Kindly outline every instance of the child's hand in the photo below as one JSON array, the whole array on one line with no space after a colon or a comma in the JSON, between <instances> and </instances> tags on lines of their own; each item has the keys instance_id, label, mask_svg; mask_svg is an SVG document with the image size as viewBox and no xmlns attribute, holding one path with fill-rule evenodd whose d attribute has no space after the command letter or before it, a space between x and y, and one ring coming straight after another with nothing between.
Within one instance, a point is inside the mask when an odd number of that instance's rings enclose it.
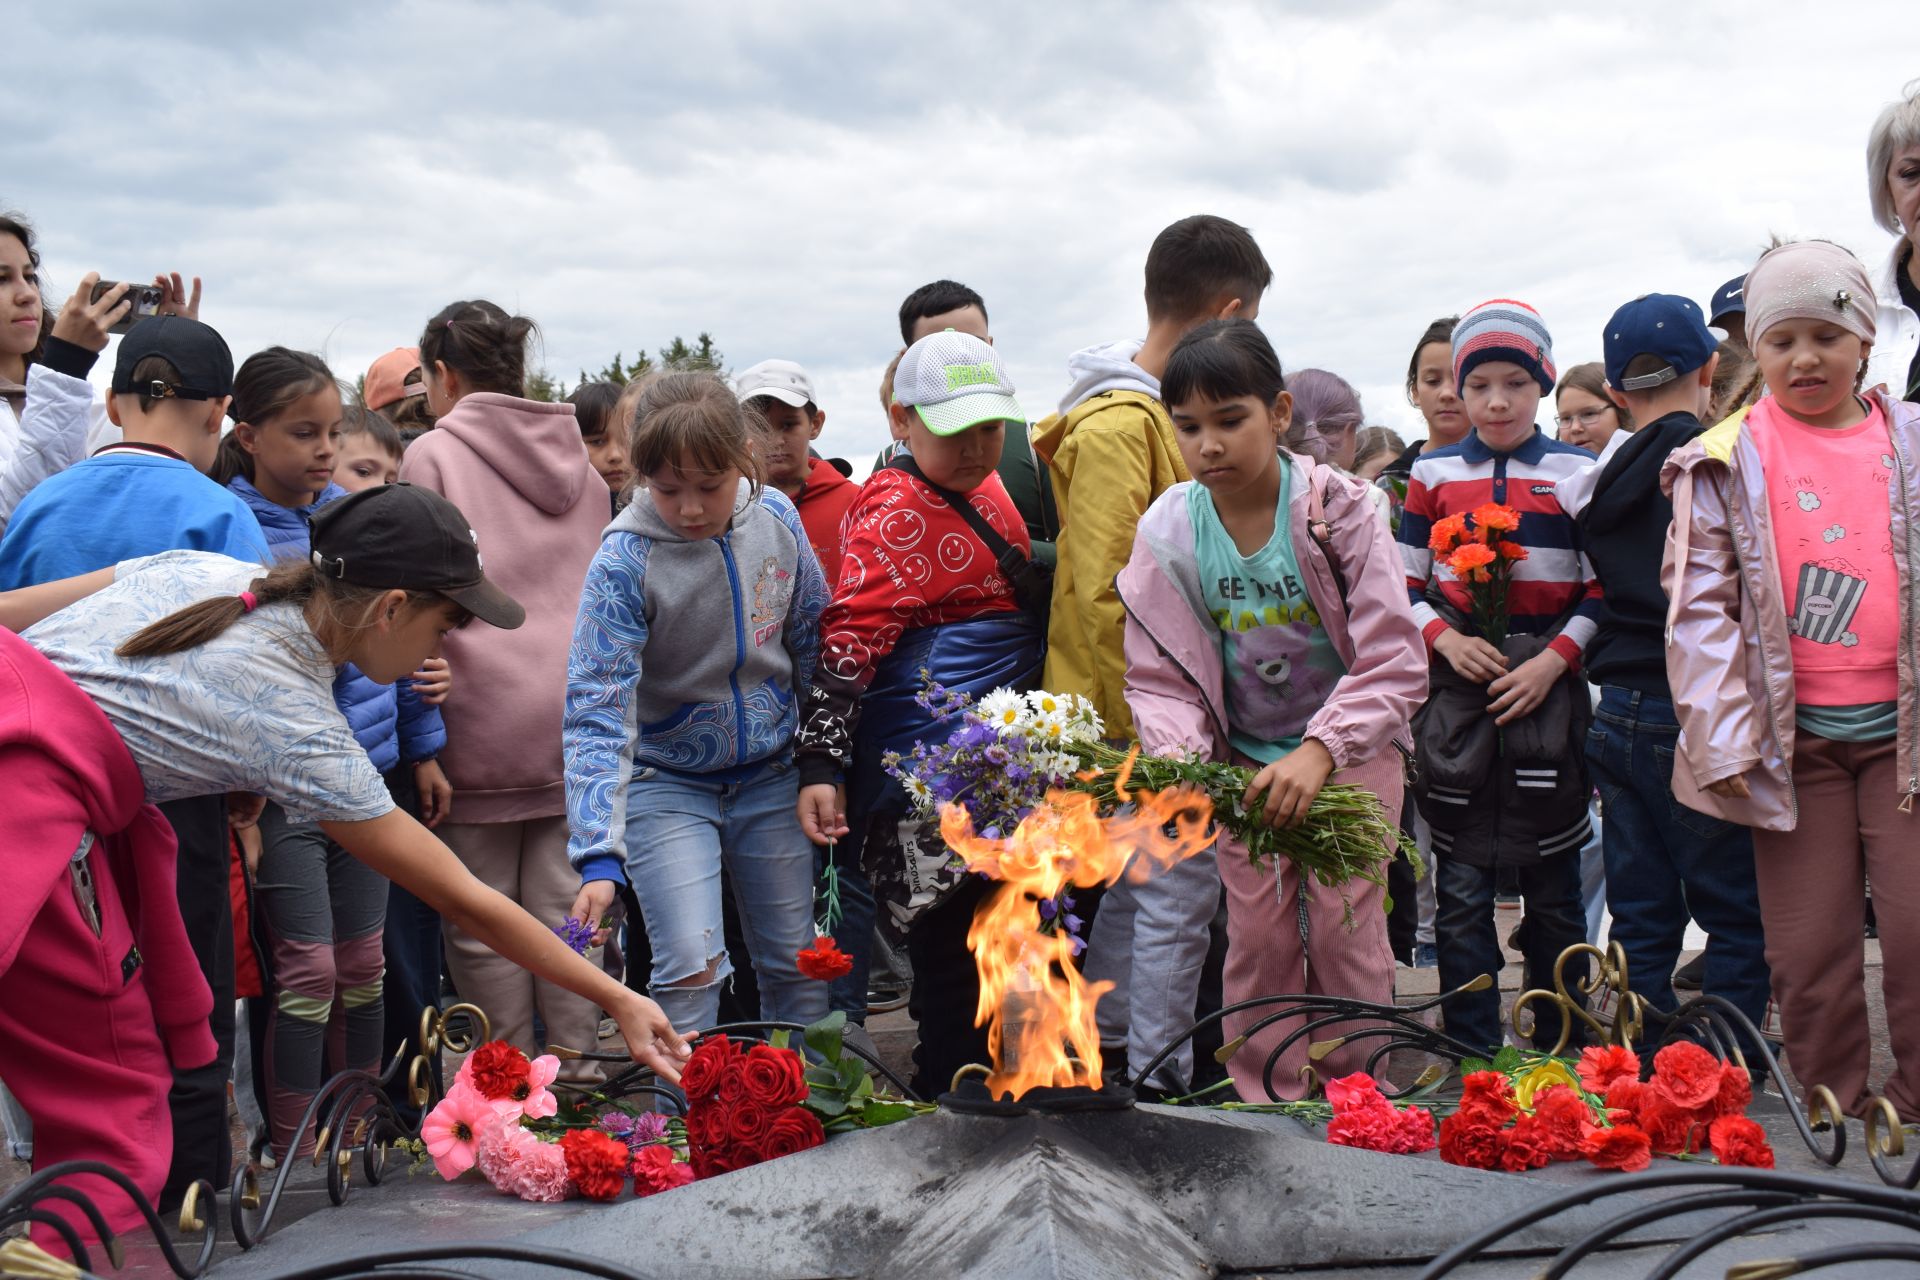
<instances>
[{"instance_id":1,"label":"child's hand","mask_svg":"<svg viewBox=\"0 0 1920 1280\"><path fill-rule=\"evenodd\" d=\"M1334 770L1334 760L1319 739L1307 738L1299 748L1280 761L1267 765L1256 774L1242 798L1242 805L1252 811L1256 797L1265 791L1264 818L1268 826L1297 827L1304 821L1314 800Z\"/></svg>"},{"instance_id":2,"label":"child's hand","mask_svg":"<svg viewBox=\"0 0 1920 1280\"><path fill-rule=\"evenodd\" d=\"M413 774L419 799L422 823L431 830L448 817L453 791L451 784L437 760L427 760L414 765Z\"/></svg>"},{"instance_id":3,"label":"child's hand","mask_svg":"<svg viewBox=\"0 0 1920 1280\"><path fill-rule=\"evenodd\" d=\"M1565 658L1552 649L1547 649L1489 685L1489 694L1494 696L1488 712L1496 715L1496 724L1502 726L1525 717L1538 708L1554 685L1570 668Z\"/></svg>"},{"instance_id":4,"label":"child's hand","mask_svg":"<svg viewBox=\"0 0 1920 1280\"><path fill-rule=\"evenodd\" d=\"M1713 795L1727 799L1748 799L1751 794L1744 772L1723 778L1707 784L1706 790Z\"/></svg>"},{"instance_id":5,"label":"child's hand","mask_svg":"<svg viewBox=\"0 0 1920 1280\"><path fill-rule=\"evenodd\" d=\"M1448 627L1434 641L1435 652L1446 658L1457 674L1463 679L1476 683L1485 683L1499 678L1506 673L1508 660L1500 650L1483 638L1469 636Z\"/></svg>"},{"instance_id":6,"label":"child's hand","mask_svg":"<svg viewBox=\"0 0 1920 1280\"><path fill-rule=\"evenodd\" d=\"M671 1025L663 1010L653 1001L636 993L633 999L612 1012L620 1026L628 1049L635 1063L652 1068L663 1080L678 1083L680 1071L690 1056L691 1046Z\"/></svg>"},{"instance_id":7,"label":"child's hand","mask_svg":"<svg viewBox=\"0 0 1920 1280\"><path fill-rule=\"evenodd\" d=\"M814 784L801 788L798 801L798 814L803 829L810 841L818 845L826 845L847 835L849 831L845 815L845 787L833 784Z\"/></svg>"},{"instance_id":8,"label":"child's hand","mask_svg":"<svg viewBox=\"0 0 1920 1280\"><path fill-rule=\"evenodd\" d=\"M610 910L617 894L615 881L602 879L584 882L568 914L569 918L591 923L595 926L590 945L601 945L612 930L599 927L599 922L605 918Z\"/></svg>"},{"instance_id":9,"label":"child's hand","mask_svg":"<svg viewBox=\"0 0 1920 1280\"><path fill-rule=\"evenodd\" d=\"M452 682L449 665L444 657L429 657L410 678L423 704L431 706L439 706L447 699L452 687Z\"/></svg>"}]
</instances>

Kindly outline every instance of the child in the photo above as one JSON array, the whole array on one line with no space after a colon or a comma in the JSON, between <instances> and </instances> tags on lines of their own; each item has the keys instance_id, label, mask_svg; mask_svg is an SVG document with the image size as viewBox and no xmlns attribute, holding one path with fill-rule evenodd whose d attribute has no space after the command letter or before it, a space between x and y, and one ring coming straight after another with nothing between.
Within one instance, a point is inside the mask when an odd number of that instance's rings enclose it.
<instances>
[{"instance_id":1,"label":"child","mask_svg":"<svg viewBox=\"0 0 1920 1280\"><path fill-rule=\"evenodd\" d=\"M1002 452L996 471L1027 526L1032 557L1038 564L1055 565L1059 522L1051 477L1039 461L1030 430L1005 431ZM926 336L950 328L992 344L987 311L982 295L958 281L941 279L915 289L901 304L898 316L902 343L909 345Z\"/></svg>"},{"instance_id":2,"label":"child","mask_svg":"<svg viewBox=\"0 0 1920 1280\"><path fill-rule=\"evenodd\" d=\"M614 412L623 391L619 385L608 381L582 382L566 399L574 408L582 439L592 464L610 492L610 512L616 515L626 501L626 490L631 480L628 433L624 417Z\"/></svg>"},{"instance_id":3,"label":"child","mask_svg":"<svg viewBox=\"0 0 1920 1280\"><path fill-rule=\"evenodd\" d=\"M1325 370L1311 368L1299 371L1286 380L1294 411L1282 447L1307 457L1351 476L1356 458L1359 428L1365 418L1357 391L1344 378ZM1391 502L1384 490L1369 485L1368 500L1391 531Z\"/></svg>"},{"instance_id":4,"label":"child","mask_svg":"<svg viewBox=\"0 0 1920 1280\"><path fill-rule=\"evenodd\" d=\"M1387 466L1407 448L1406 442L1395 432L1385 427L1371 426L1362 428L1357 435L1352 474L1357 478L1370 483L1376 480Z\"/></svg>"},{"instance_id":5,"label":"child","mask_svg":"<svg viewBox=\"0 0 1920 1280\"><path fill-rule=\"evenodd\" d=\"M1297 426L1277 355L1254 323L1226 318L1193 329L1171 353L1161 382L1185 466L1198 480L1170 488L1145 514L1117 591L1127 608L1127 694L1146 751L1234 761L1259 770L1245 800L1277 825L1297 825L1330 777L1371 788L1395 819L1402 795L1400 756L1390 748L1425 692L1425 667L1390 533L1372 511L1367 488L1302 454L1280 448ZM1193 875L1160 877L1192 884L1183 919L1138 917L1130 947L1135 995L1128 1060L1139 1063L1182 1029L1177 1014L1192 1007L1220 882L1226 886L1229 920L1225 1003L1285 992L1323 993L1391 1003L1394 983L1381 886L1355 881L1344 895L1322 888L1307 893L1293 864L1255 869L1237 842L1226 841L1214 876L1209 855ZM1304 1039L1263 1076L1269 1052L1300 1022L1276 1023L1243 1043L1230 1065L1241 1097L1265 1102L1268 1079L1283 1098L1303 1096ZM1329 1077L1363 1068L1370 1049L1358 1042L1321 1064ZM1180 997L1164 1006L1137 998L1148 983L1178 985ZM1223 1033L1231 1042L1271 1008L1228 1017ZM1178 1089L1191 1078L1190 1052L1173 1075L1151 1082ZM1155 1010L1174 1016L1166 1026L1149 1020ZM1342 924L1348 905L1356 927Z\"/></svg>"},{"instance_id":6,"label":"child","mask_svg":"<svg viewBox=\"0 0 1920 1280\"><path fill-rule=\"evenodd\" d=\"M590 921L605 917L621 884L630 882L642 908L652 955L652 993L679 1027L713 1026L732 965L722 941L721 868L725 864L743 916L766 1019L810 1023L826 1013L826 991L799 971L796 955L813 938L813 853L796 819L797 781L790 755L802 695L819 653L817 622L828 592L797 513L784 495L757 482L746 410L720 380L708 374L672 373L655 380L637 399L630 462L647 491L614 521L588 571L570 656L564 739L572 839L567 853L583 879L571 915Z\"/></svg>"},{"instance_id":7,"label":"child","mask_svg":"<svg viewBox=\"0 0 1920 1280\"><path fill-rule=\"evenodd\" d=\"M286 1158L300 1120L329 1071L353 1068L379 1073L386 1019L382 973L389 885L378 873L346 855L313 823L297 821L269 802L259 818L262 840L256 901L271 957L275 999L260 1031L275 1158ZM315 495L313 485L329 476L340 447L344 411L338 385L326 363L310 354L273 346L247 359L236 377L232 411L240 464L249 472L228 482L259 518L276 558L305 557L310 553L309 525L314 512L348 493L330 482ZM436 759L446 738L438 708L424 704L413 680L379 684L348 663L334 677L335 701L375 768L386 776L405 764L411 769L410 788L429 827L437 825L451 801L451 789ZM419 1004L409 1008L417 1026Z\"/></svg>"},{"instance_id":8,"label":"child","mask_svg":"<svg viewBox=\"0 0 1920 1280\"><path fill-rule=\"evenodd\" d=\"M1599 361L1572 366L1561 377L1555 392L1557 438L1563 443L1587 450L1597 456L1602 455L1617 432L1633 432L1635 425L1631 412L1609 397L1608 384L1603 365Z\"/></svg>"},{"instance_id":9,"label":"child","mask_svg":"<svg viewBox=\"0 0 1920 1280\"><path fill-rule=\"evenodd\" d=\"M1913 660L1920 633L1912 602L1912 530L1920 515L1920 407L1859 391L1875 328L1875 296L1859 262L1837 245L1816 241L1785 244L1764 253L1746 279L1747 334L1770 393L1743 414L1723 422L1667 460L1663 478L1675 502L1665 570L1671 598L1665 654L1680 726L1673 795L1691 810L1751 826L1765 947L1795 1077L1828 1086L1848 1115L1870 1110L1870 1040L1863 980L1863 885L1871 881L1884 957L1883 980L1895 1066L1883 1092L1905 1123L1920 1121L1920 957L1909 953L1920 933L1912 916L1920 822L1914 815L1920 711Z\"/></svg>"},{"instance_id":10,"label":"child","mask_svg":"<svg viewBox=\"0 0 1920 1280\"><path fill-rule=\"evenodd\" d=\"M1086 696L1113 738L1130 739L1134 732L1124 696L1123 613L1111 583L1128 560L1139 517L1172 484L1188 480L1165 408L1159 401L1159 379L1171 351L1185 334L1209 319L1236 316L1254 320L1273 273L1247 229L1220 217L1199 214L1174 223L1155 237L1144 270L1148 337L1087 348L1068 359L1072 385L1055 416L1039 424L1035 447L1052 469L1060 516L1058 556L1043 683L1050 691ZM1112 907L1116 894L1108 893L1101 909Z\"/></svg>"},{"instance_id":11,"label":"child","mask_svg":"<svg viewBox=\"0 0 1920 1280\"><path fill-rule=\"evenodd\" d=\"M734 393L755 415L755 444L761 459L764 483L783 492L797 507L809 543L830 584L838 579L842 555L841 526L846 512L860 489L826 460L813 455L810 446L823 430L827 415L816 407L812 382L800 365L784 360L766 360L746 370L735 379Z\"/></svg>"},{"instance_id":12,"label":"child","mask_svg":"<svg viewBox=\"0 0 1920 1280\"><path fill-rule=\"evenodd\" d=\"M367 408L386 415L406 443L433 428L437 416L429 404L419 348L401 347L389 352L369 365L362 387L362 399Z\"/></svg>"},{"instance_id":13,"label":"child","mask_svg":"<svg viewBox=\"0 0 1920 1280\"><path fill-rule=\"evenodd\" d=\"M959 716L936 717L916 701L929 679L976 698L999 687L1030 688L1040 666L1040 626L1024 611L980 536L938 491L962 495L1010 546L1027 553L1026 528L994 470L1008 423L1020 424L1020 408L994 348L969 335L944 330L913 343L899 364L891 415L906 437L907 453L869 477L847 518L844 572L820 624L825 652L809 695L798 751L801 820L815 844L838 843L831 854L841 866L861 867L886 908L886 927L905 932L914 975L912 1009L919 1027L914 1088L927 1097L945 1092L959 1066L986 1061L986 1032L973 1025L979 982L965 938L986 884L952 870L939 836L916 825L902 837L909 806L903 789L882 770L885 753L943 741L959 728ZM875 906L852 900L835 936L855 965L834 993L837 1008L851 996L864 1006Z\"/></svg>"},{"instance_id":14,"label":"child","mask_svg":"<svg viewBox=\"0 0 1920 1280\"><path fill-rule=\"evenodd\" d=\"M1611 937L1626 953L1630 987L1658 1010L1671 1013L1678 1005L1671 980L1690 916L1708 932L1704 990L1728 1000L1759 1027L1766 1016L1769 991L1750 836L1745 829L1675 804L1671 765L1679 724L1666 668L1668 600L1656 568L1672 519L1672 507L1658 480L1667 456L1697 438L1716 371L1718 346L1695 304L1684 298L1656 293L1620 306L1604 328L1604 383L1624 417L1643 423L1633 434L1616 433L1600 460L1557 486L1561 505L1575 516L1603 595L1597 631L1585 650L1585 671L1600 693L1586 755L1607 804L1602 831L1606 899L1612 913Z\"/></svg>"},{"instance_id":15,"label":"child","mask_svg":"<svg viewBox=\"0 0 1920 1280\"><path fill-rule=\"evenodd\" d=\"M1463 442L1424 454L1413 465L1399 534L1409 596L1432 658L1432 695L1414 725L1421 780L1415 798L1431 829L1436 867L1438 957L1442 990L1453 990L1502 966L1493 915L1496 869L1514 867L1529 908L1522 939L1528 987L1552 987L1554 963L1566 947L1585 940L1577 853L1590 836L1588 782L1580 745L1589 715L1588 695L1576 669L1599 612L1599 589L1552 487L1592 456L1546 437L1533 422L1540 398L1555 385L1551 340L1541 317L1526 304L1498 298L1468 311L1452 331L1453 377L1472 428ZM1519 528L1508 538L1526 549L1508 594L1509 637L1501 649L1473 632L1467 589L1428 549L1434 523L1492 502L1519 512ZM1490 989L1451 997L1444 1006L1448 1033L1466 1044L1490 1049L1502 1042L1499 993ZM1583 962L1569 966L1570 979L1585 975Z\"/></svg>"},{"instance_id":16,"label":"child","mask_svg":"<svg viewBox=\"0 0 1920 1280\"><path fill-rule=\"evenodd\" d=\"M468 520L447 501L402 484L341 498L314 515L312 557L283 559L270 569L205 552L175 552L122 563L78 577L0 595L0 627L25 630L24 643L0 631L0 660L11 670L0 694L0 723L18 790L0 810L0 839L11 891L0 899L0 1042L22 1050L8 1059L8 1082L35 1120L38 1162L97 1157L123 1170L149 1198L158 1192L170 1141L167 1065L189 1070L216 1054L205 1028L210 999L172 909L170 840L143 803L243 791L262 793L440 909L507 957L615 1011L635 1057L672 1077L687 1050L658 1009L569 952L549 928L471 878L435 837L399 811L332 699L334 665L349 661L380 681L411 673L472 615L493 626L518 626L522 608L483 576ZM117 1230L140 1220L130 1206L86 1181Z\"/></svg>"},{"instance_id":17,"label":"child","mask_svg":"<svg viewBox=\"0 0 1920 1280\"><path fill-rule=\"evenodd\" d=\"M0 590L30 587L99 569L121 561L177 549L211 550L259 565L268 555L260 526L246 504L203 474L212 466L235 375L227 345L212 328L185 316L169 315L142 320L119 342L108 412L124 439L43 482L21 503L0 547ZM174 1201L197 1176L226 1186L231 1152L226 1121L226 1091L234 1045L234 963L229 891L228 814L224 796L194 794L162 806L178 845L177 899L205 980L215 992L209 1025L219 1051L205 1067L180 1072L171 1096L172 1131L179 1140L165 1198Z\"/></svg>"},{"instance_id":18,"label":"child","mask_svg":"<svg viewBox=\"0 0 1920 1280\"><path fill-rule=\"evenodd\" d=\"M1405 483L1416 460L1424 454L1459 443L1467 435L1469 425L1452 372L1452 336L1459 317L1447 316L1432 321L1422 333L1409 360L1404 389L1409 403L1421 412L1428 436L1403 447L1401 453L1380 471L1390 490L1397 490L1396 515L1404 499Z\"/></svg>"},{"instance_id":19,"label":"child","mask_svg":"<svg viewBox=\"0 0 1920 1280\"><path fill-rule=\"evenodd\" d=\"M344 408L341 426L341 436L332 482L348 493L395 482L404 452L404 444L394 424L380 412L349 404Z\"/></svg>"},{"instance_id":20,"label":"child","mask_svg":"<svg viewBox=\"0 0 1920 1280\"><path fill-rule=\"evenodd\" d=\"M553 926L562 923L579 887L566 856L568 835L561 735L570 633L586 572L608 517L607 488L589 462L570 405L539 402L524 397L526 348L534 323L483 300L452 303L429 322L420 343L429 406L437 414L436 427L409 447L401 465L402 478L444 494L474 517L476 535L491 546L489 571L529 606L530 624L514 632L463 632L449 638L447 657L462 679L442 710L449 740L441 762L457 796L443 836L472 872ZM488 1011L496 1036L533 1052L536 1007L549 1043L585 1051L596 1042L599 1016L591 1005L502 961L468 930L450 920L446 930L448 968L462 995ZM570 1080L594 1075L592 1064L572 1062L562 1069Z\"/></svg>"}]
</instances>

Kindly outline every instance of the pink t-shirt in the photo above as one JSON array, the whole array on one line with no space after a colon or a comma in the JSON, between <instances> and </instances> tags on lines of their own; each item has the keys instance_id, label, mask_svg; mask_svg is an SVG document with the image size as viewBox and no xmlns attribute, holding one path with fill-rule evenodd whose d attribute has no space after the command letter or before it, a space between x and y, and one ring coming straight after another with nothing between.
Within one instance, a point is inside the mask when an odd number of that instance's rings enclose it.
<instances>
[{"instance_id":1,"label":"pink t-shirt","mask_svg":"<svg viewBox=\"0 0 1920 1280\"><path fill-rule=\"evenodd\" d=\"M1797 703L1813 706L1850 706L1891 701L1897 698L1898 580L1891 541L1890 478L1894 465L1888 422L1877 404L1859 425L1837 430L1812 426L1786 413L1769 395L1751 408L1747 423L1763 463L1773 535L1788 613Z\"/></svg>"}]
</instances>

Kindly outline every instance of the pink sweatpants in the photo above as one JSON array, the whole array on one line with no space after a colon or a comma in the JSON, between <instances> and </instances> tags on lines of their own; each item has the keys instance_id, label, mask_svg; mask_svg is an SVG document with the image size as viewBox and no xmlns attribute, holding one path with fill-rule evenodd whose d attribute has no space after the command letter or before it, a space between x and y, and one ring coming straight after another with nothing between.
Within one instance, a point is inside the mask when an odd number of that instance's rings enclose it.
<instances>
[{"instance_id":1,"label":"pink sweatpants","mask_svg":"<svg viewBox=\"0 0 1920 1280\"><path fill-rule=\"evenodd\" d=\"M97 938L82 917L64 875L34 919L0 987L0 1075L33 1120L35 1170L69 1160L93 1160L118 1168L152 1201L158 1201L174 1147L167 1097L172 1077L141 967L122 972L135 942L112 874L106 874L106 859L96 852L94 880L103 933ZM66 1181L95 1201L111 1230L146 1234L137 1208L110 1182L90 1174ZM86 1218L61 1201L42 1202L75 1226L83 1240L93 1239ZM62 1258L67 1252L52 1230L35 1225L33 1240ZM105 1266L103 1256L95 1251L94 1266Z\"/></svg>"},{"instance_id":2,"label":"pink sweatpants","mask_svg":"<svg viewBox=\"0 0 1920 1280\"><path fill-rule=\"evenodd\" d=\"M1871 882L1883 960L1882 981L1894 1066L1884 1092L1905 1122L1920 1122L1920 813L1898 811L1905 782L1897 777L1895 742L1844 743L1802 734L1796 740L1793 778L1798 804L1797 830L1785 833L1754 830L1754 852L1766 952L1788 1052L1787 1063L1804 1088L1824 1083L1847 1113L1861 1116L1868 1105L1871 1046L1865 987L1863 928L1866 882Z\"/></svg>"},{"instance_id":3,"label":"pink sweatpants","mask_svg":"<svg viewBox=\"0 0 1920 1280\"><path fill-rule=\"evenodd\" d=\"M1250 863L1243 845L1223 838L1218 855L1219 874L1227 897L1229 945L1224 968L1224 1000L1228 1005L1262 996L1295 993L1342 995L1380 1003L1393 1002L1395 963L1389 946L1383 887L1358 879L1346 888L1354 923L1349 931L1340 890L1313 882L1308 887L1309 942L1303 947L1299 919L1301 875L1291 862L1281 861L1279 873ZM1276 1046L1304 1023L1300 1017L1283 1019L1254 1034L1227 1065L1238 1093L1246 1101L1267 1102L1265 1063ZM1330 781L1367 787L1381 798L1390 825L1397 825L1404 787L1399 754L1390 750L1381 757L1332 776ZM1300 1074L1310 1043L1356 1031L1362 1024L1349 1021L1304 1036L1279 1057L1271 1076L1275 1092L1283 1099L1299 1099L1309 1091ZM1367 1057L1382 1042L1363 1040L1335 1051L1316 1065L1322 1075L1332 1079L1363 1068ZM1230 1042L1259 1020L1285 1006L1271 1005L1226 1017L1222 1029Z\"/></svg>"}]
</instances>

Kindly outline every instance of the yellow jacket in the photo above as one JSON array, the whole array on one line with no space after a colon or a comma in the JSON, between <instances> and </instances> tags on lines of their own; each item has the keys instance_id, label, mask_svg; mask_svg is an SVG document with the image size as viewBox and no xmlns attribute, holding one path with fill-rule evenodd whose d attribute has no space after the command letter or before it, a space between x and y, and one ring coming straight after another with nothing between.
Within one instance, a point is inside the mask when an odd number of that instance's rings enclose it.
<instances>
[{"instance_id":1,"label":"yellow jacket","mask_svg":"<svg viewBox=\"0 0 1920 1280\"><path fill-rule=\"evenodd\" d=\"M1191 479L1177 448L1170 416L1159 400L1141 391L1115 390L1100 392L1039 424L1034 446L1051 468L1060 519L1057 564L1043 683L1049 690L1087 696L1104 722L1109 737L1133 739L1133 721L1124 698L1123 610L1113 582L1131 556L1137 523L1151 503L1170 486Z\"/></svg>"}]
</instances>

